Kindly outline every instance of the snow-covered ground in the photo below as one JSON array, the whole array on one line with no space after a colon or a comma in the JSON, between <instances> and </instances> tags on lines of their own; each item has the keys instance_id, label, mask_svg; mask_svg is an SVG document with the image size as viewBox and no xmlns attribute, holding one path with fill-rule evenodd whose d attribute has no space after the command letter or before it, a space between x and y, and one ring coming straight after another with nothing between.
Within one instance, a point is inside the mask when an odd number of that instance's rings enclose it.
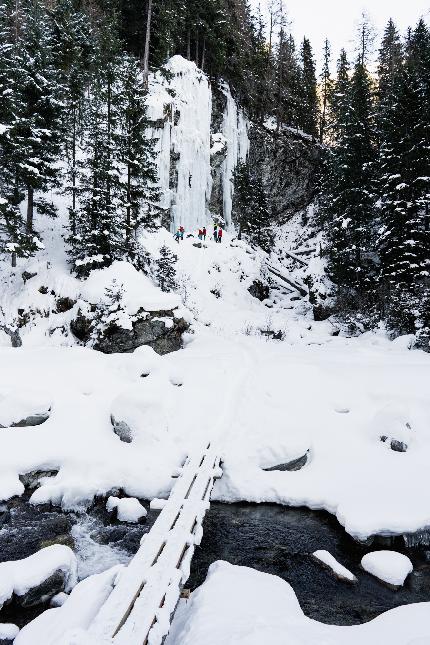
<instances>
[{"instance_id":1,"label":"snow-covered ground","mask_svg":"<svg viewBox=\"0 0 430 645\"><path fill-rule=\"evenodd\" d=\"M290 585L277 577L244 567L237 567L224 562L216 562L210 568L206 582L192 596L189 602L183 601L176 615L171 632L167 640L167 645L220 645L236 645L259 645L264 642L273 645L373 645L388 643L392 645L424 645L430 641L429 603L411 605L392 610L366 624L350 627L343 627L326 625L305 617Z\"/></svg>"},{"instance_id":2,"label":"snow-covered ground","mask_svg":"<svg viewBox=\"0 0 430 645\"><path fill-rule=\"evenodd\" d=\"M296 301L288 289L272 290L268 301L260 302L247 291L255 280L265 279L267 256L226 232L220 245L211 240L211 222L206 207L210 174L207 121L197 122L194 110L210 102L210 89L204 76L199 81L192 63L178 69L174 60L172 86L176 93L170 116L159 133L170 142L182 156L177 170L180 189L165 204L175 205L175 224L186 223L188 237L178 245L167 231L142 235L141 244L154 259L164 243L177 254L177 294L163 294L150 279L122 261L82 282L70 275L62 239L65 203L55 196L61 207L58 221L36 217L45 248L35 258L20 262L16 271L0 261L2 321L12 327L22 321L21 309L29 318L20 330L23 346L11 349L9 337L0 330L0 427L0 461L0 501L25 492L19 475L41 470L40 486L32 493L31 504L51 503L69 510L88 506L95 496L121 493L139 499L166 499L175 481L172 477L192 447L209 438L218 444L223 460L223 477L215 486L213 500L267 502L329 510L353 536L363 540L375 533L400 534L430 529L430 502L428 494L428 466L430 455L430 356L409 349L409 337L390 342L383 330L353 338L332 335L336 328L329 322L314 323L307 299ZM360 628L331 628L304 618L290 585L265 574L224 564L213 567L207 582L177 617L169 645L224 643L342 643L385 642L420 645L429 638L428 605L397 609ZM184 336L184 350L161 357L145 346L130 354L105 355L80 346L67 329L81 301L97 304L114 279L124 286L126 321L141 307L154 311L176 307L192 322L192 331ZM62 635L65 627L85 629L112 586L118 568L83 581L62 607L51 610L18 637L16 643L37 643L40 634ZM228 97L222 132L235 142L225 162L222 181L228 182L235 162L247 147L246 123ZM298 218L280 235L276 249L279 260L297 282L303 280L308 269L281 253L297 242ZM81 577L102 569L83 528L74 530L78 548L88 551L87 566L81 562ZM130 426L132 443L124 443L114 431L111 417ZM307 455L305 467L296 471L272 469ZM17 422L40 415L48 417L42 424L15 428ZM198 246L194 226L208 224L208 239ZM69 311L57 314L59 297L78 301ZM310 261L313 276L323 275L320 259L314 255ZM106 548L106 568L123 559ZM167 183L170 167L166 156L161 175ZM163 103L159 95L152 106L155 115ZM189 104L198 82L199 102ZM183 115L182 125L175 124L175 109ZM35 275L23 283L22 271ZM193 157L192 178L186 164ZM43 476L44 471L59 471L55 476ZM391 449L401 444L403 452Z\"/></svg>"},{"instance_id":3,"label":"snow-covered ground","mask_svg":"<svg viewBox=\"0 0 430 645\"><path fill-rule=\"evenodd\" d=\"M18 349L0 347L1 364L0 383L4 408L10 394L11 407L16 406L16 397L27 403L34 402L35 413L49 401L50 418L40 426L0 430L0 496L5 499L24 490L17 475L33 470L60 470L57 476L44 481L31 498L36 503L51 501L70 509L114 488L123 488L128 495L146 498L166 496L172 484L171 476L192 444L204 434L218 438L223 453L224 477L216 486L214 498L226 501L266 501L328 509L352 535L363 539L374 533L407 533L430 527L430 509L426 493L426 472L430 449L429 355L405 349L401 339L391 343L382 332L353 338L332 337L330 323L314 323L308 314L301 315L286 296L276 295L270 310L246 291L257 272L259 260L245 245L226 239L222 245L207 241L206 248L196 248L191 237L178 246L165 232L144 241L148 249L169 241L178 255L179 292L195 317L194 334L187 335L184 351L161 358L147 347L125 355L105 355L80 347L33 347L34 341ZM116 421L127 421L136 437L132 444L123 443L113 431L110 417L114 411ZM306 466L298 472L264 471L308 453ZM387 435L407 443L407 452L395 452L380 438ZM269 341L259 332L268 328L284 332L284 341Z\"/></svg>"}]
</instances>

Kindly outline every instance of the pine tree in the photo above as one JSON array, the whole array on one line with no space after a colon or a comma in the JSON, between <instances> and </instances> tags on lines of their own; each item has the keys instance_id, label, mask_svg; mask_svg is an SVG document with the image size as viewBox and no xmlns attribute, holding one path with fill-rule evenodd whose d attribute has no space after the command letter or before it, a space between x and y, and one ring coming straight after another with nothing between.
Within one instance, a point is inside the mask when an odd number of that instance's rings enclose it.
<instances>
[{"instance_id":1,"label":"pine tree","mask_svg":"<svg viewBox=\"0 0 430 645\"><path fill-rule=\"evenodd\" d=\"M259 246L268 252L272 244L272 234L270 225L273 223L273 219L268 197L263 185L261 173L247 162L240 162L236 167L233 180L234 182L233 213L235 218L239 225L239 238L245 233L250 242Z\"/></svg>"},{"instance_id":2,"label":"pine tree","mask_svg":"<svg viewBox=\"0 0 430 645\"><path fill-rule=\"evenodd\" d=\"M133 254L132 243L132 235L137 233L140 225L152 231L157 226L159 191L156 185L157 179L157 170L155 159L154 140L148 137L149 123L146 112L146 99L147 91L136 59L125 54L119 72L121 86L122 102L120 112L122 119L122 157L126 166L126 176L124 188L126 243L130 253Z\"/></svg>"},{"instance_id":3,"label":"pine tree","mask_svg":"<svg viewBox=\"0 0 430 645\"><path fill-rule=\"evenodd\" d=\"M25 189L27 196L27 215L26 226L28 234L33 234L34 205L39 212L54 215L56 210L41 195L35 201L35 190L43 194L58 183L59 171L57 163L61 147L61 117L63 105L61 99L63 92L54 64L53 49L53 39L47 15L40 3L27 0L24 6L25 10L24 21L17 45L18 77L21 104L16 129L17 144L15 150L15 163L18 186Z\"/></svg>"},{"instance_id":4,"label":"pine tree","mask_svg":"<svg viewBox=\"0 0 430 645\"><path fill-rule=\"evenodd\" d=\"M397 62L390 76L386 70L387 49L390 45L398 57L398 43L390 25L380 66L382 89L380 112L380 135L382 140L380 158L381 177L379 184L382 225L379 236L379 246L381 261L381 278L384 289L383 297L389 325L393 330L403 333L414 333L419 303L427 300L427 286L430 268L430 233L429 229L430 197L430 125L429 121L430 101L430 37L424 22L420 21L417 27L411 34L406 47L405 64Z\"/></svg>"},{"instance_id":5,"label":"pine tree","mask_svg":"<svg viewBox=\"0 0 430 645\"><path fill-rule=\"evenodd\" d=\"M119 128L122 95L117 80L119 69L119 41L117 37L117 17L113 10L103 20L99 27L99 32L95 55L87 118L86 139L86 157L79 163L78 194L79 207L76 213L76 234L72 233L68 240L71 246L70 252L76 272L81 275L86 275L93 269L108 266L116 259L121 259L126 251L125 239L124 202L122 195L121 140Z\"/></svg>"},{"instance_id":6,"label":"pine tree","mask_svg":"<svg viewBox=\"0 0 430 645\"><path fill-rule=\"evenodd\" d=\"M299 93L298 112L298 125L304 132L311 135L316 138L318 134L319 110L319 101L317 92L316 69L310 41L306 38L304 38L301 49L301 80Z\"/></svg>"},{"instance_id":7,"label":"pine tree","mask_svg":"<svg viewBox=\"0 0 430 645\"><path fill-rule=\"evenodd\" d=\"M346 56L343 51L338 66L338 78L334 88L331 110L332 116L331 128L333 132L335 144L330 156L328 174L325 181L324 201L323 209L327 224L329 267L332 280L337 284L345 306L360 306L359 298L371 299L374 287L375 261L372 243L373 201L373 165L375 158L375 136L373 122L373 91L371 78L360 57L356 63L351 81L348 76L348 69Z\"/></svg>"},{"instance_id":8,"label":"pine tree","mask_svg":"<svg viewBox=\"0 0 430 645\"><path fill-rule=\"evenodd\" d=\"M292 35L287 35L282 27L280 32L278 49L276 63L276 79L275 112L278 131L282 125L297 127L299 120L299 96L301 77L300 71L297 59L294 39Z\"/></svg>"},{"instance_id":9,"label":"pine tree","mask_svg":"<svg viewBox=\"0 0 430 645\"><path fill-rule=\"evenodd\" d=\"M156 279L162 291L167 292L173 291L177 287L176 278L176 270L175 265L177 261L177 257L165 244L160 248L159 257L156 262Z\"/></svg>"},{"instance_id":10,"label":"pine tree","mask_svg":"<svg viewBox=\"0 0 430 645\"><path fill-rule=\"evenodd\" d=\"M92 34L88 22L88 18L79 8L80 4L79 0L58 0L52 12L51 17L53 28L53 53L55 65L58 71L64 91L63 96L64 109L62 114L63 142L66 151L68 184L66 189L71 195L72 203L69 209L72 233L76 234L77 180L78 168L77 159L79 138L83 136L84 116L84 102L85 94L89 81L89 73L91 57L91 46Z\"/></svg>"},{"instance_id":11,"label":"pine tree","mask_svg":"<svg viewBox=\"0 0 430 645\"><path fill-rule=\"evenodd\" d=\"M94 346L103 338L107 330L118 327L129 326L130 322L130 317L126 312L124 306L124 286L113 279L111 285L105 289L104 298L97 306L91 322L91 341Z\"/></svg>"},{"instance_id":12,"label":"pine tree","mask_svg":"<svg viewBox=\"0 0 430 645\"><path fill-rule=\"evenodd\" d=\"M329 102L332 91L332 83L330 67L331 59L331 46L327 38L324 45L323 60L323 69L320 77L321 83L321 101L322 105L319 131L320 143L324 143L326 134L328 115Z\"/></svg>"}]
</instances>

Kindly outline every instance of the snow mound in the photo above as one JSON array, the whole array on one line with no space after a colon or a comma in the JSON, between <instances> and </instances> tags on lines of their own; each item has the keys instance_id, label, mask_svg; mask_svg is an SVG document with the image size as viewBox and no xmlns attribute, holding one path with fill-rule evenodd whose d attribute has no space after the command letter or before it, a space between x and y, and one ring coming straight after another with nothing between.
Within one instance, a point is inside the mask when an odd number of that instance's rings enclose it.
<instances>
[{"instance_id":1,"label":"snow mound","mask_svg":"<svg viewBox=\"0 0 430 645\"><path fill-rule=\"evenodd\" d=\"M3 388L0 392L0 428L5 428L19 424L37 425L42 419L46 419L49 415L51 403L44 394L26 390L12 391Z\"/></svg>"},{"instance_id":2,"label":"snow mound","mask_svg":"<svg viewBox=\"0 0 430 645\"><path fill-rule=\"evenodd\" d=\"M106 502L106 509L111 513L115 508L117 511L117 517L119 521L133 523L137 523L142 517L146 517L147 513L146 509L142 505L136 498L119 498L111 495Z\"/></svg>"},{"instance_id":3,"label":"snow mound","mask_svg":"<svg viewBox=\"0 0 430 645\"><path fill-rule=\"evenodd\" d=\"M333 572L337 578L350 582L356 582L357 580L356 576L353 574L346 568L337 561L331 553L325 550L318 550L313 553L313 557L319 561Z\"/></svg>"},{"instance_id":4,"label":"snow mound","mask_svg":"<svg viewBox=\"0 0 430 645\"><path fill-rule=\"evenodd\" d=\"M162 311L175 309L181 305L180 297L175 294L163 292L146 276L131 265L128 261L116 261L110 267L93 271L87 280L82 284L81 297L91 303L96 304L102 299L106 289L111 287L114 280L118 286L122 285L124 288L123 307L130 316L136 314L140 308L150 312Z\"/></svg>"},{"instance_id":5,"label":"snow mound","mask_svg":"<svg viewBox=\"0 0 430 645\"><path fill-rule=\"evenodd\" d=\"M123 569L120 564L102 573L90 576L76 585L64 604L60 607L47 610L23 628L15 640L13 645L34 645L38 644L49 645L70 645L77 642L75 638L81 630L86 630L111 592L119 573Z\"/></svg>"},{"instance_id":6,"label":"snow mound","mask_svg":"<svg viewBox=\"0 0 430 645\"><path fill-rule=\"evenodd\" d=\"M20 560L0 563L0 607L14 595L23 596L31 589L40 585L57 571L63 571L66 575L66 590L72 589L77 581L77 559L69 546L55 544L44 548L27 558Z\"/></svg>"},{"instance_id":7,"label":"snow mound","mask_svg":"<svg viewBox=\"0 0 430 645\"><path fill-rule=\"evenodd\" d=\"M0 641L3 640L14 640L18 634L19 633L19 629L16 625L8 623L2 623L4 624L0 624Z\"/></svg>"},{"instance_id":8,"label":"snow mound","mask_svg":"<svg viewBox=\"0 0 430 645\"><path fill-rule=\"evenodd\" d=\"M156 498L154 498L150 503L150 509L153 510L162 510L166 504L168 500Z\"/></svg>"},{"instance_id":9,"label":"snow mound","mask_svg":"<svg viewBox=\"0 0 430 645\"><path fill-rule=\"evenodd\" d=\"M144 380L121 394L113 401L111 412L116 432L123 441L136 442L146 446L155 445L164 439L168 439L168 422L163 403L163 389L167 384L163 376L158 375Z\"/></svg>"},{"instance_id":10,"label":"snow mound","mask_svg":"<svg viewBox=\"0 0 430 645\"><path fill-rule=\"evenodd\" d=\"M413 571L413 567L412 563L408 557L402 554L392 551L378 551L366 554L361 561L361 565L365 571L378 578L387 584L398 587L403 585L408 575Z\"/></svg>"},{"instance_id":11,"label":"snow mound","mask_svg":"<svg viewBox=\"0 0 430 645\"><path fill-rule=\"evenodd\" d=\"M225 562L215 562L210 568L205 583L192 594L190 601L182 603L174 619L166 645L212 645L240 643L240 645L260 645L265 642L274 645L284 645L288 643L296 645L320 645L324 643L332 645L356 645L386 643L393 645L404 645L417 642L428 643L430 638L429 603L412 604L394 609L365 624L349 627L342 627L323 624L306 617L301 609L292 587L280 578L248 568L235 566Z\"/></svg>"}]
</instances>

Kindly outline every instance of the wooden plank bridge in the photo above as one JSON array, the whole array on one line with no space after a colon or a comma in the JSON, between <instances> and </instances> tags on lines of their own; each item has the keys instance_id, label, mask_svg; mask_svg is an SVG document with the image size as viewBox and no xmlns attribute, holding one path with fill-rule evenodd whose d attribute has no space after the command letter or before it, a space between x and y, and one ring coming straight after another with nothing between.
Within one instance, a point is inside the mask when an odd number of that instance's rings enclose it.
<instances>
[{"instance_id":1,"label":"wooden plank bridge","mask_svg":"<svg viewBox=\"0 0 430 645\"><path fill-rule=\"evenodd\" d=\"M161 645L166 636L184 584L189 576L191 560L196 546L201 542L203 520L209 505L210 496L215 480L222 475L219 455L213 444L208 443L188 457L182 468L178 479L171 492L168 500L149 533L143 536L139 550L121 574L116 585L95 618L87 633L94 645L99 643L118 645Z\"/></svg>"}]
</instances>

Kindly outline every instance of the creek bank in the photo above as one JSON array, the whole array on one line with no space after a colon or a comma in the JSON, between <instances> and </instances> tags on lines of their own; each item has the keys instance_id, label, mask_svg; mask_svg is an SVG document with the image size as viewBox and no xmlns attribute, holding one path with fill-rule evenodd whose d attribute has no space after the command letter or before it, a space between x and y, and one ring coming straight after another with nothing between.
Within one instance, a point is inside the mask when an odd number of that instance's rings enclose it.
<instances>
[{"instance_id":1,"label":"creek bank","mask_svg":"<svg viewBox=\"0 0 430 645\"><path fill-rule=\"evenodd\" d=\"M407 550L403 537L399 535L392 547L409 556L414 565L414 570L402 588L395 591L390 589L360 568L361 558L370 551L379 549L378 540L374 540L372 546L358 543L346 533L333 516L324 511L314 511L304 508L291 508L270 504L232 504L212 503L204 522L202 544L195 551L190 579L185 586L193 590L204 582L209 565L218 560L225 560L231 564L250 567L281 577L292 585L304 612L308 617L327 624L352 625L366 622L397 606L430 600L430 551L426 546ZM327 550L345 567L357 577L357 582L353 585L337 580L333 573L323 568L311 555L321 549Z\"/></svg>"},{"instance_id":2,"label":"creek bank","mask_svg":"<svg viewBox=\"0 0 430 645\"><path fill-rule=\"evenodd\" d=\"M349 625L364 623L386 611L403 604L430 601L430 549L424 546L408 549L402 536L391 538L392 548L407 554L415 565L403 588L395 592L360 568L361 558L370 551L387 548L385 540L374 539L372 546L358 543L344 531L333 516L323 511L314 511L304 508L291 508L270 504L224 504L215 502L206 516L202 544L196 549L191 568L191 576L185 587L193 590L204 582L210 563L221 559L237 565L246 566L281 577L291 584L306 615L323 623ZM32 491L26 491L25 495L11 500L0 507L0 519L3 523L0 533L0 561L22 559L49 544L59 543L71 546L77 555L79 578L107 569L120 562L126 564L139 548L141 537L148 532L159 515L159 511L151 510L147 502L140 500L149 513L139 524L122 523L106 510L106 497L100 498L83 514L65 513L53 506L33 506L27 502ZM13 603L0 611L0 622L23 626L50 606L48 602L35 607L22 608ZM358 578L354 585L337 580L332 572L322 567L311 555L319 549L325 549Z\"/></svg>"}]
</instances>

